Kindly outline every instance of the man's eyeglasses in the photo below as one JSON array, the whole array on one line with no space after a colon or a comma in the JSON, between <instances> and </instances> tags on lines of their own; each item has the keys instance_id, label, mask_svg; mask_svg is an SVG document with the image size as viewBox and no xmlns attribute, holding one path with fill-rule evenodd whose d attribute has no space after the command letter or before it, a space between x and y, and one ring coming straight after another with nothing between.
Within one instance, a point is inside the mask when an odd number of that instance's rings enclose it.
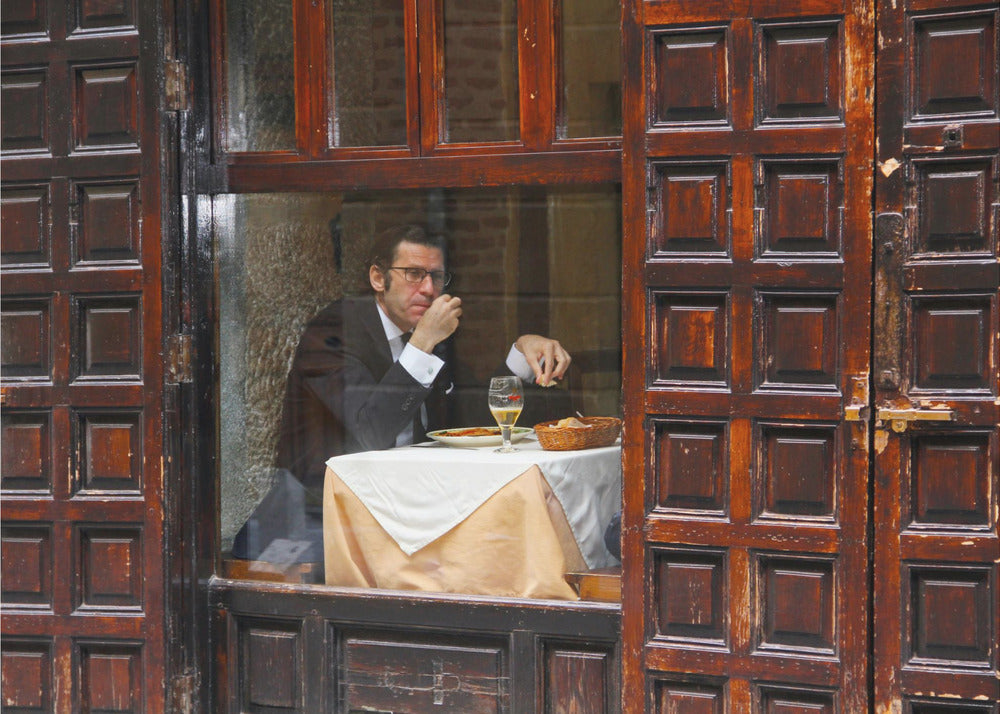
<instances>
[{"instance_id":1,"label":"man's eyeglasses","mask_svg":"<svg viewBox=\"0 0 1000 714\"><path fill-rule=\"evenodd\" d=\"M429 271L423 268L411 267L401 267L391 266L387 270L397 270L402 272L407 282L418 284L423 282L426 276L430 275L433 284L438 287L442 288L447 286L450 282L452 278L451 273L443 271Z\"/></svg>"}]
</instances>

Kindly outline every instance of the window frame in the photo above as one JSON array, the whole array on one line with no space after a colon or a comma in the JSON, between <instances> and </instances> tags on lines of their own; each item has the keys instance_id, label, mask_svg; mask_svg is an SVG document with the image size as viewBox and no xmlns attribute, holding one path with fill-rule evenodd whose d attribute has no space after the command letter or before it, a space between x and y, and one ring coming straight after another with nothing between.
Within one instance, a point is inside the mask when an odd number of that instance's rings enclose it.
<instances>
[{"instance_id":1,"label":"window frame","mask_svg":"<svg viewBox=\"0 0 1000 714\"><path fill-rule=\"evenodd\" d=\"M539 165L537 154L585 153L593 159L610 164L620 157L621 137L560 138L557 123L564 113L559 90L561 71L560 38L556 35L563 1L517 0L518 62L520 137L518 141L451 143L444 140L444 0L404 0L407 146L333 147L333 78L329 75L331 43L327 2L314 3L310 0L292 0L296 148L290 151L230 151L226 148L228 100L225 76L227 51L226 0L211 0L212 100L214 156L241 180L254 167L331 161L398 160L403 173L390 173L400 183L382 184L378 187L411 186L406 159L457 157L508 158L507 164L527 163L536 172L541 171L538 182L560 182L558 177L577 174L577 167L556 162L549 171ZM448 174L459 177L465 172L462 162L453 169L446 165L435 177L437 183L448 182ZM585 179L587 183L606 181L609 167L603 167L604 176ZM493 168L487 165L480 169L489 174Z\"/></svg>"},{"instance_id":2,"label":"window frame","mask_svg":"<svg viewBox=\"0 0 1000 714\"><path fill-rule=\"evenodd\" d=\"M557 86L560 58L555 26L562 0L517 0L521 139L517 142L449 144L438 141L444 97L434 97L431 86L442 86L443 34L441 27L444 0L403 0L406 20L407 132L409 146L329 147L333 88L326 75L331 45L326 1L314 7L311 0L292 0L294 27L296 150L284 151L228 151L225 147L227 125L225 0L209 0L208 56L205 69L208 91L200 96L205 111L201 158L196 161L193 186L199 200L190 215L197 238L193 312L200 313L194 329L195 351L205 350L195 369L195 381L206 398L199 403L197 420L203 434L212 435L201 452L200 469L208 480L205 504L215 506L198 518L211 534L200 551L213 563L214 579L269 590L265 581L230 581L224 576L220 546L218 412L220 400L216 329L218 317L212 227L213 198L221 194L483 188L508 186L593 185L622 184L621 137L558 138L556 125L560 111ZM530 600L539 606L620 612L619 603ZM460 602L496 602L496 598L457 594L429 594L438 599ZM364 596L367 591L321 585L324 595ZM427 594L391 591L385 594L407 601L424 599ZM416 42L417 28L432 27L432 32L421 32ZM415 101L418 112L408 111Z\"/></svg>"}]
</instances>

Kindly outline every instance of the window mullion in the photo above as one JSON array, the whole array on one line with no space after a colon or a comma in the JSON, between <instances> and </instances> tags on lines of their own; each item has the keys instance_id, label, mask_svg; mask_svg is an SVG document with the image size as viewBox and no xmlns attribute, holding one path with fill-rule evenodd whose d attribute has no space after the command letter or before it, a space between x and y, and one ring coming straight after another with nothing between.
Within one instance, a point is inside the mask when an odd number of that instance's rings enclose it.
<instances>
[{"instance_id":1,"label":"window mullion","mask_svg":"<svg viewBox=\"0 0 1000 714\"><path fill-rule=\"evenodd\" d=\"M536 0L519 0L518 5L519 44L518 48L521 140L527 150L543 150L551 146L555 134L554 83L553 7L551 3L541 3Z\"/></svg>"},{"instance_id":2,"label":"window mullion","mask_svg":"<svg viewBox=\"0 0 1000 714\"><path fill-rule=\"evenodd\" d=\"M316 3L311 0L293 0L294 31L296 140L298 151L309 157L321 157L327 144L327 117L331 115L326 102L327 36L326 3Z\"/></svg>"},{"instance_id":3,"label":"window mullion","mask_svg":"<svg viewBox=\"0 0 1000 714\"><path fill-rule=\"evenodd\" d=\"M442 0L432 0L428 2L418 2L416 7L419 80L419 146L421 155L429 155L441 140L443 132L444 90L443 63L443 7Z\"/></svg>"},{"instance_id":4,"label":"window mullion","mask_svg":"<svg viewBox=\"0 0 1000 714\"><path fill-rule=\"evenodd\" d=\"M412 155L418 156L422 153L423 137L423 127L426 123L424 104L424 91L423 84L431 75L421 66L421 62L426 53L425 48L421 45L423 36L429 33L423 26L422 8L430 3L421 3L417 0L404 0L405 29L406 103L407 109L406 124L407 144Z\"/></svg>"}]
</instances>

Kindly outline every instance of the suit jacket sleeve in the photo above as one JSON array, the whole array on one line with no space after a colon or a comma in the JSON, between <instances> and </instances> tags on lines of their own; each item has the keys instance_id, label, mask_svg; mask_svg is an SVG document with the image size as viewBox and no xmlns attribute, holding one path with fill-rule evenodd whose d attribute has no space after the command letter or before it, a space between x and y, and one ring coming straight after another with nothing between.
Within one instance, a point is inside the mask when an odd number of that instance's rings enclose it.
<instances>
[{"instance_id":1,"label":"suit jacket sleeve","mask_svg":"<svg viewBox=\"0 0 1000 714\"><path fill-rule=\"evenodd\" d=\"M344 426L344 452L384 449L394 446L397 435L414 421L422 404L435 387L425 388L400 365L393 361L373 300L345 304L338 325L330 324L323 329L309 329L303 339L304 353L315 355L318 369L311 369L304 382L306 387Z\"/></svg>"}]
</instances>

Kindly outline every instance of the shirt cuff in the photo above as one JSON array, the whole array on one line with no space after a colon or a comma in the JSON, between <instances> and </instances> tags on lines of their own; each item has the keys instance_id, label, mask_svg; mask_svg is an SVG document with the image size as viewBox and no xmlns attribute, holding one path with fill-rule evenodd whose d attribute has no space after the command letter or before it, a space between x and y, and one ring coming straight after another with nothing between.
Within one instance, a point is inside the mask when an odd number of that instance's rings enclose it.
<instances>
[{"instance_id":1,"label":"shirt cuff","mask_svg":"<svg viewBox=\"0 0 1000 714\"><path fill-rule=\"evenodd\" d=\"M517 349L515 345L512 346L506 360L506 365L511 372L526 382L533 383L535 379L534 373L523 354Z\"/></svg>"},{"instance_id":2,"label":"shirt cuff","mask_svg":"<svg viewBox=\"0 0 1000 714\"><path fill-rule=\"evenodd\" d=\"M401 353L398 361L409 374L425 388L430 388L445 362L435 355L426 353L414 346L406 344Z\"/></svg>"}]
</instances>

